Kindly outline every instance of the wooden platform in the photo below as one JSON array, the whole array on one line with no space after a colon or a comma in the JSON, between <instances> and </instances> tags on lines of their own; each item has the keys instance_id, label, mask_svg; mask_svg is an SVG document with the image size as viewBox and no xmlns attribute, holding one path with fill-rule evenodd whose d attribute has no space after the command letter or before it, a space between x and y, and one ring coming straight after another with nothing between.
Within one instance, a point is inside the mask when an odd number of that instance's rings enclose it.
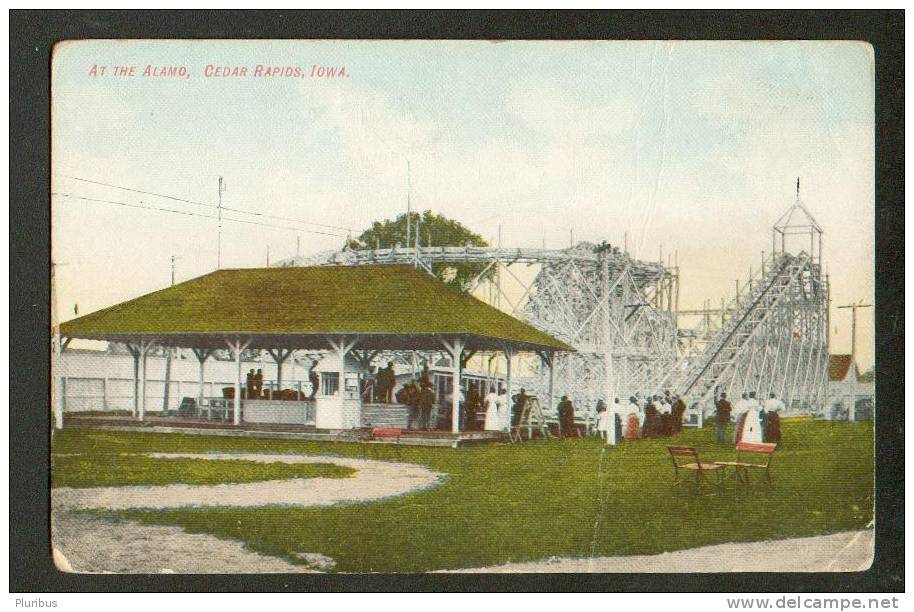
<instances>
[{"instance_id":1,"label":"wooden platform","mask_svg":"<svg viewBox=\"0 0 914 612\"><path fill-rule=\"evenodd\" d=\"M456 447L484 443L507 441L507 435L500 432L483 431L454 433L443 431L403 430L399 438L372 438L370 428L342 430L319 429L304 425L247 423L237 426L221 421L179 417L147 416L143 422L129 416L91 416L67 415L64 421L65 428L88 428L115 431L139 431L161 433L177 433L193 435L215 435L222 436L345 442L421 446Z\"/></svg>"}]
</instances>

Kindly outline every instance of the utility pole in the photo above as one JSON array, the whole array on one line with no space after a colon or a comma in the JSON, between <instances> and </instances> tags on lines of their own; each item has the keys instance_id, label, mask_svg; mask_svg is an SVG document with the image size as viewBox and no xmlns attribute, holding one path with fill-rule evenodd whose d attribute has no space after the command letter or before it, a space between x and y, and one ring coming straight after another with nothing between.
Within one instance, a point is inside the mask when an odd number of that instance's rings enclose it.
<instances>
[{"instance_id":1,"label":"utility pole","mask_svg":"<svg viewBox=\"0 0 914 612\"><path fill-rule=\"evenodd\" d=\"M173 349L170 347L165 347L166 358L164 379L163 402L162 410L163 414L167 415L169 408L169 401L170 379ZM171 266L171 286L175 286L176 259L182 259L174 255L170 256Z\"/></svg>"},{"instance_id":2,"label":"utility pole","mask_svg":"<svg viewBox=\"0 0 914 612\"><path fill-rule=\"evenodd\" d=\"M221 268L221 250L222 228L222 195L224 188L223 177L220 176L218 180L218 203L217 207L218 221L218 231L217 254L217 270Z\"/></svg>"},{"instance_id":3,"label":"utility pole","mask_svg":"<svg viewBox=\"0 0 914 612\"><path fill-rule=\"evenodd\" d=\"M857 308L871 308L873 304L863 304L861 300L856 303L838 306L837 309L851 309L852 314L851 351L851 361L850 368L856 368L856 340L857 318ZM848 415L848 420L855 421L856 388L849 396ZM856 371L854 371L854 380L856 384Z\"/></svg>"},{"instance_id":4,"label":"utility pole","mask_svg":"<svg viewBox=\"0 0 914 612\"><path fill-rule=\"evenodd\" d=\"M411 203L410 196L411 188L410 165L410 161L407 159L407 220L406 239L405 243L408 250L410 248L411 222Z\"/></svg>"},{"instance_id":5,"label":"utility pole","mask_svg":"<svg viewBox=\"0 0 914 612\"><path fill-rule=\"evenodd\" d=\"M300 256L300 236L296 236L296 258L297 260Z\"/></svg>"},{"instance_id":6,"label":"utility pole","mask_svg":"<svg viewBox=\"0 0 914 612\"><path fill-rule=\"evenodd\" d=\"M176 261L182 259L174 255L170 256L171 266L171 286L174 286L176 277L175 275L176 271Z\"/></svg>"},{"instance_id":7,"label":"utility pole","mask_svg":"<svg viewBox=\"0 0 914 612\"><path fill-rule=\"evenodd\" d=\"M846 309L850 308L852 312L852 332L851 345L852 365L856 365L856 339L857 317L857 308L868 308L872 307L872 304L863 304L861 299L859 302L838 306L837 309Z\"/></svg>"},{"instance_id":8,"label":"utility pole","mask_svg":"<svg viewBox=\"0 0 914 612\"><path fill-rule=\"evenodd\" d=\"M270 248L268 244L266 247L266 267L270 267Z\"/></svg>"}]
</instances>

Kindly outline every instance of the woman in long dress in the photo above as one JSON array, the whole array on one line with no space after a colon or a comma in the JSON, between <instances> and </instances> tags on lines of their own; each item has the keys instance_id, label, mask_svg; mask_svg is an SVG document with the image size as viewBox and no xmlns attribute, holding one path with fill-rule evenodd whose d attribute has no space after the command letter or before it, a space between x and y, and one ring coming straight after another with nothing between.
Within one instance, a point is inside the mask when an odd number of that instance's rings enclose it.
<instances>
[{"instance_id":1,"label":"woman in long dress","mask_svg":"<svg viewBox=\"0 0 914 612\"><path fill-rule=\"evenodd\" d=\"M487 395L484 400L486 412L485 416L484 429L487 431L500 431L502 430L499 412L499 397L493 388Z\"/></svg>"}]
</instances>

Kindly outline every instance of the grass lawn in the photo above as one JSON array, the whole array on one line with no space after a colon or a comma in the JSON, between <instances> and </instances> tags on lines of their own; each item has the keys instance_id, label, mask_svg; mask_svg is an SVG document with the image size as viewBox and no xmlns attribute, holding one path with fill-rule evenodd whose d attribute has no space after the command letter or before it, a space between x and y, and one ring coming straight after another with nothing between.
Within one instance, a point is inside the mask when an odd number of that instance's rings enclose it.
<instances>
[{"instance_id":1,"label":"grass lawn","mask_svg":"<svg viewBox=\"0 0 914 612\"><path fill-rule=\"evenodd\" d=\"M351 475L356 471L348 467L325 463L303 464L266 463L240 460L199 460L180 458L156 458L124 453L65 455L52 456L52 486L77 488L105 486L185 484L203 485L314 477L343 478Z\"/></svg>"},{"instance_id":2,"label":"grass lawn","mask_svg":"<svg viewBox=\"0 0 914 612\"><path fill-rule=\"evenodd\" d=\"M672 469L665 447L669 444L698 445L704 460L732 460L733 450L715 445L713 428L685 431L674 438L628 441L615 448L603 447L597 439L535 441L517 445L500 444L453 449L136 433L66 430L55 435L54 450L59 453L182 452L233 451L283 453L330 454L420 463L449 476L443 486L381 502L328 508L305 509L286 507L129 511L115 514L153 524L177 525L187 530L240 540L259 552L290 558L292 553L317 552L334 558L337 571L409 572L536 560L552 556L573 557L649 554L713 544L817 535L864 527L873 516L873 424L782 420L782 447L776 452L772 469L775 484L728 490L719 495L695 495L687 487L672 488Z\"/></svg>"}]
</instances>

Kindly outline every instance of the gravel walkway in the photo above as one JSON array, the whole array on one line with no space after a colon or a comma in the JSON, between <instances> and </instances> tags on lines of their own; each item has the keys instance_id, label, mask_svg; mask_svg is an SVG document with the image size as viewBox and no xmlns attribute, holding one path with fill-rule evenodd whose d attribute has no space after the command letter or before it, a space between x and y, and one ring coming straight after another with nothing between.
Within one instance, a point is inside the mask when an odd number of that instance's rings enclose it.
<instances>
[{"instance_id":1,"label":"gravel walkway","mask_svg":"<svg viewBox=\"0 0 914 612\"><path fill-rule=\"evenodd\" d=\"M419 465L327 456L242 454L171 454L155 453L147 456L162 458L185 458L211 460L244 460L268 463L332 463L356 469L356 474L347 478L317 478L278 480L210 486L175 485L81 488L57 488L52 490L52 534L55 564L63 571L86 573L285 573L319 571L332 568L333 560L319 554L303 551L297 555L304 565L294 564L283 559L262 555L246 549L240 542L220 539L207 534L190 534L177 527L144 525L133 521L113 521L72 511L91 509L161 509L187 507L252 507L274 505L310 507L375 501L433 487L443 482L444 476Z\"/></svg>"},{"instance_id":2,"label":"gravel walkway","mask_svg":"<svg viewBox=\"0 0 914 612\"><path fill-rule=\"evenodd\" d=\"M212 460L242 460L266 463L332 463L356 469L356 474L347 478L318 478L274 480L245 483L200 486L179 484L158 486L135 486L80 488L57 488L52 491L52 500L55 506L70 509L160 509L186 507L253 507L271 505L287 505L309 507L374 501L432 487L442 482L442 476L420 465L328 456L243 454L193 454L151 453L146 456L161 458L182 458Z\"/></svg>"},{"instance_id":3,"label":"gravel walkway","mask_svg":"<svg viewBox=\"0 0 914 612\"><path fill-rule=\"evenodd\" d=\"M544 573L687 573L750 572L854 572L868 569L873 559L874 533L869 529L821 536L758 542L715 545L654 555L607 557L584 559L555 558L539 562L516 563L472 569L454 570L460 572L503 573L525 572Z\"/></svg>"}]
</instances>

